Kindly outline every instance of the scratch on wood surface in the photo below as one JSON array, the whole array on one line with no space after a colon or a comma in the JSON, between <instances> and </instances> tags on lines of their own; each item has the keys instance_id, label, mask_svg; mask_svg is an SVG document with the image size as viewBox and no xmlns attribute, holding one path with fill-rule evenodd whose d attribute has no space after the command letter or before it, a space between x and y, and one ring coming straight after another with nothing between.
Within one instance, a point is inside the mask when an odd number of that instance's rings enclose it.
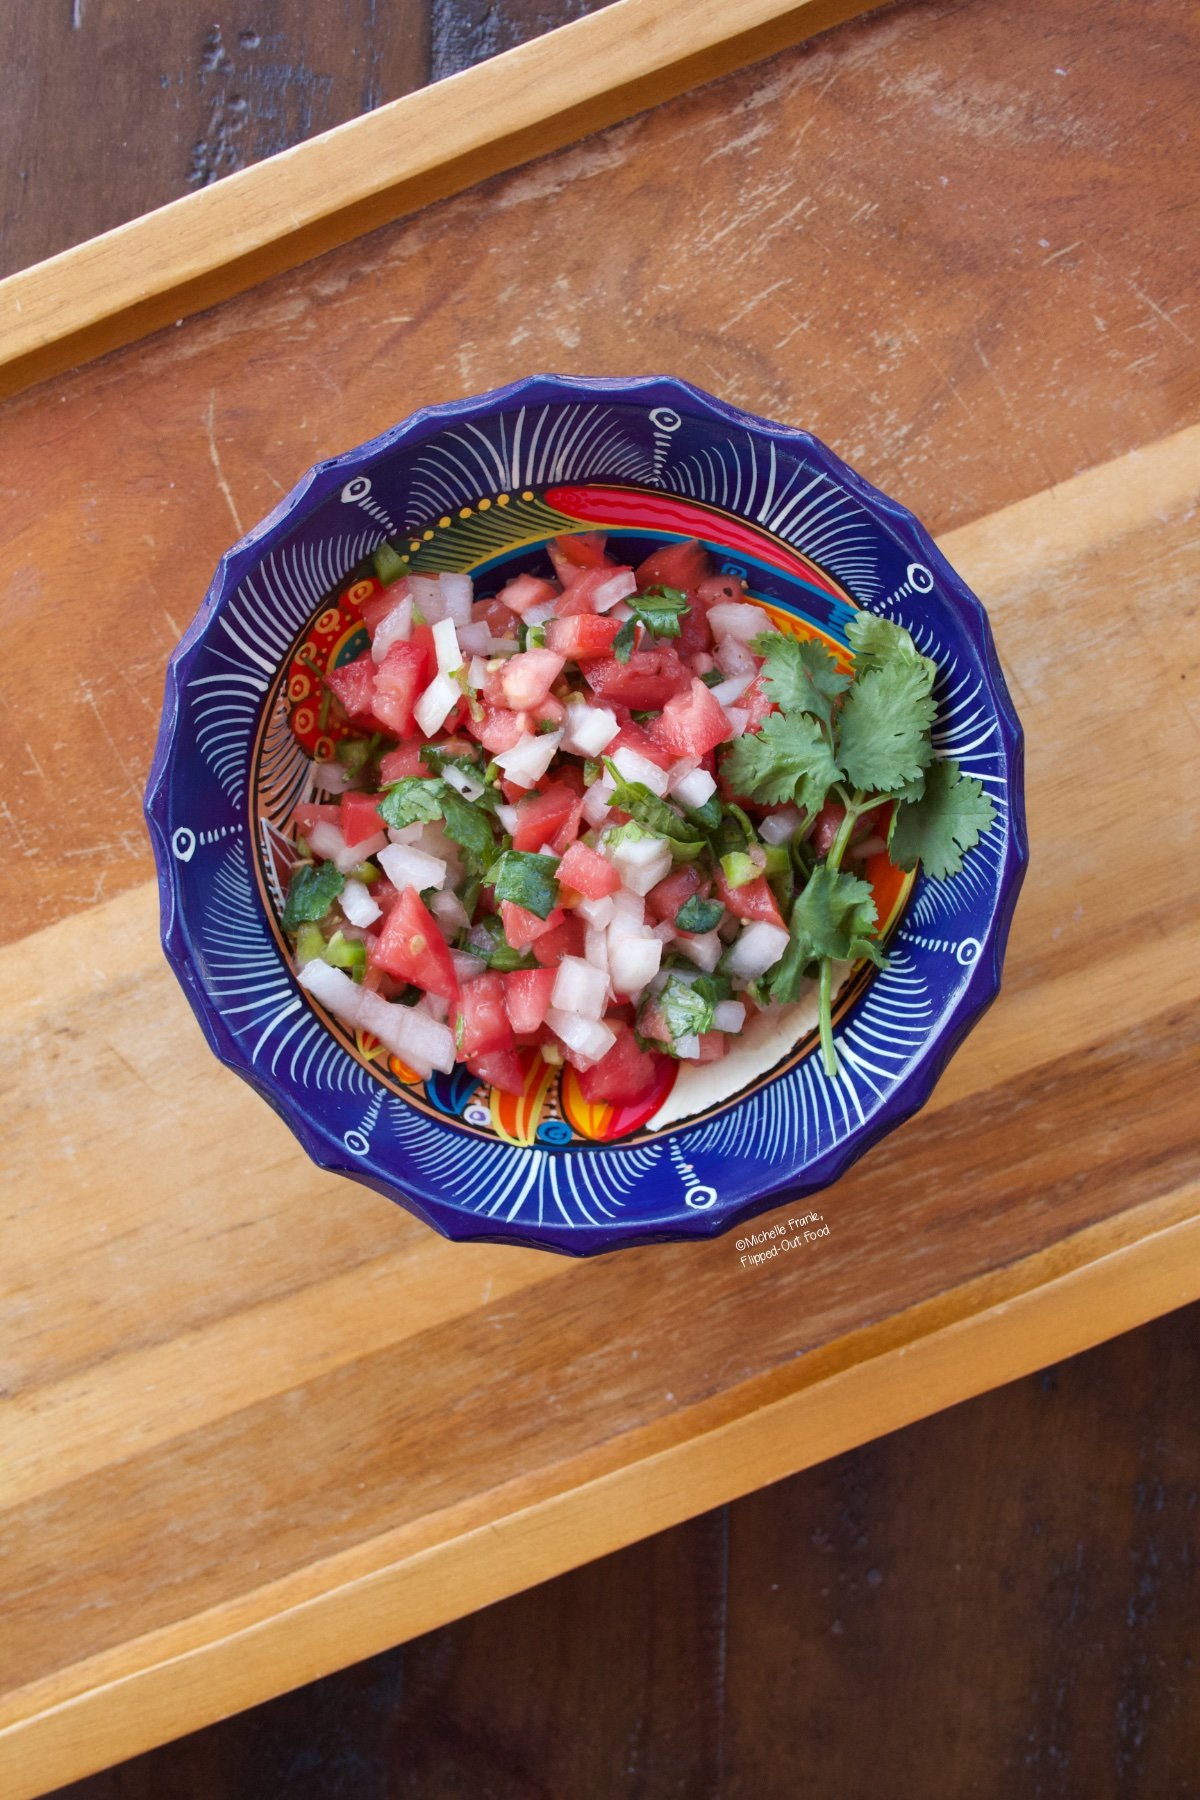
<instances>
[{"instance_id":1,"label":"scratch on wood surface","mask_svg":"<svg viewBox=\"0 0 1200 1800\"><path fill-rule=\"evenodd\" d=\"M1129 291L1158 317L1174 329L1190 346L1194 340L1167 310L1142 290L1135 283L1129 282Z\"/></svg>"},{"instance_id":2,"label":"scratch on wood surface","mask_svg":"<svg viewBox=\"0 0 1200 1800\"><path fill-rule=\"evenodd\" d=\"M93 712L102 733L125 777L129 787L129 791L140 800L141 794L141 784L129 767L116 742L113 738L97 705L90 688L85 685L81 689L82 700Z\"/></svg>"},{"instance_id":3,"label":"scratch on wood surface","mask_svg":"<svg viewBox=\"0 0 1200 1800\"><path fill-rule=\"evenodd\" d=\"M214 469L218 486L227 503L239 535L243 536L245 530L239 515L228 483L224 475L215 436L215 390L211 390L205 420L210 458Z\"/></svg>"}]
</instances>

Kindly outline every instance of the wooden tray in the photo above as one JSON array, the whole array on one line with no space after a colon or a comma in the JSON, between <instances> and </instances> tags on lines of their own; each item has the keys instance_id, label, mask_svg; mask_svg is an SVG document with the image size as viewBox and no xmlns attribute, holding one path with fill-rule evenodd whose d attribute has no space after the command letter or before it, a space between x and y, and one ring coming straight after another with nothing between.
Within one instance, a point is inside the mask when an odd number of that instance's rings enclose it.
<instances>
[{"instance_id":1,"label":"wooden tray","mask_svg":"<svg viewBox=\"0 0 1200 1800\"><path fill-rule=\"evenodd\" d=\"M251 1703L1131 1326L1200 1294L1200 1221L1194 1092L1197 985L1194 517L1200 458L1188 220L1195 178L1170 136L1187 113L1196 24L1179 4L1161 7L1153 40L1116 0L1086 14L1059 0L1018 32L1001 0L961 9L918 3L874 15L342 248L108 358L12 397L2 409L4 810L3 1144L0 1792L29 1795ZM597 374L666 369L817 432L925 518L989 608L1028 739L1033 856L1000 1002L952 1065L931 1106L820 1200L830 1237L761 1265L744 1264L735 1239L631 1252L584 1266L512 1250L447 1245L376 1196L314 1170L263 1104L212 1061L159 952L140 797L157 721L163 664L225 545L314 459L369 435L413 407L542 366Z\"/></svg>"}]
</instances>

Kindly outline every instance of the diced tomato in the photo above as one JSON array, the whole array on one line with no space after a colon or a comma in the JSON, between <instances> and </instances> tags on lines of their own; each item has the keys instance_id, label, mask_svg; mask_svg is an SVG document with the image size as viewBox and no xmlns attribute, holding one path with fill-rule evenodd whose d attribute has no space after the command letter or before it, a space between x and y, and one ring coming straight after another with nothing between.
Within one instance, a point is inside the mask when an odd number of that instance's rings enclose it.
<instances>
[{"instance_id":1,"label":"diced tomato","mask_svg":"<svg viewBox=\"0 0 1200 1800\"><path fill-rule=\"evenodd\" d=\"M650 723L649 732L655 741L674 756L703 756L729 737L730 730L725 711L704 682L693 675L688 692L674 695L668 700L659 717Z\"/></svg>"},{"instance_id":2,"label":"diced tomato","mask_svg":"<svg viewBox=\"0 0 1200 1800\"><path fill-rule=\"evenodd\" d=\"M491 1051L512 1048L512 1028L505 1002L504 984L501 975L495 972L488 972L463 982L451 1018L451 1024L456 1034L459 1057L469 1058Z\"/></svg>"},{"instance_id":3,"label":"diced tomato","mask_svg":"<svg viewBox=\"0 0 1200 1800\"><path fill-rule=\"evenodd\" d=\"M385 827L377 809L377 794L349 790L342 795L340 806L340 828L348 846L356 845L378 834Z\"/></svg>"},{"instance_id":4,"label":"diced tomato","mask_svg":"<svg viewBox=\"0 0 1200 1800\"><path fill-rule=\"evenodd\" d=\"M699 1048L699 1057L692 1059L704 1064L719 1060L725 1055L729 1047L729 1038L724 1032L712 1031L700 1035L698 1040Z\"/></svg>"},{"instance_id":5,"label":"diced tomato","mask_svg":"<svg viewBox=\"0 0 1200 1800\"><path fill-rule=\"evenodd\" d=\"M583 958L585 946L585 926L583 920L573 913L565 915L553 930L539 936L532 946L534 956L543 967L556 967L566 955Z\"/></svg>"},{"instance_id":6,"label":"diced tomato","mask_svg":"<svg viewBox=\"0 0 1200 1800\"><path fill-rule=\"evenodd\" d=\"M495 1049L473 1055L466 1059L468 1068L480 1081L499 1090L519 1097L524 1091L524 1075L519 1054L515 1047Z\"/></svg>"},{"instance_id":7,"label":"diced tomato","mask_svg":"<svg viewBox=\"0 0 1200 1800\"><path fill-rule=\"evenodd\" d=\"M761 676L757 676L736 705L749 713L747 729L756 731L765 718L776 708L763 689Z\"/></svg>"},{"instance_id":8,"label":"diced tomato","mask_svg":"<svg viewBox=\"0 0 1200 1800\"><path fill-rule=\"evenodd\" d=\"M696 539L689 539L677 543L666 545L655 551L638 567L636 573L640 592L651 586L664 586L688 592L695 590L711 574L711 564L708 553Z\"/></svg>"},{"instance_id":9,"label":"diced tomato","mask_svg":"<svg viewBox=\"0 0 1200 1800\"><path fill-rule=\"evenodd\" d=\"M707 608L702 600L693 595L688 609L680 618L679 650L681 655L698 674L705 671L697 665L696 658L699 653L711 651L714 636L708 618ZM712 667L712 660L710 655L707 666Z\"/></svg>"},{"instance_id":10,"label":"diced tomato","mask_svg":"<svg viewBox=\"0 0 1200 1800\"><path fill-rule=\"evenodd\" d=\"M485 698L482 702L483 718L479 720L469 717L465 722L465 729L480 742L491 754L495 755L513 747L521 736L525 734L526 726L523 715L493 703Z\"/></svg>"},{"instance_id":11,"label":"diced tomato","mask_svg":"<svg viewBox=\"0 0 1200 1800\"><path fill-rule=\"evenodd\" d=\"M517 576L502 589L496 598L514 614L523 614L532 607L557 598L560 590L557 583L528 574Z\"/></svg>"},{"instance_id":12,"label":"diced tomato","mask_svg":"<svg viewBox=\"0 0 1200 1800\"><path fill-rule=\"evenodd\" d=\"M458 998L458 983L449 949L435 922L414 888L403 889L388 915L371 954L372 961L384 971L452 1002Z\"/></svg>"},{"instance_id":13,"label":"diced tomato","mask_svg":"<svg viewBox=\"0 0 1200 1800\"><path fill-rule=\"evenodd\" d=\"M472 608L472 623L486 623L493 637L508 637L516 635L517 615L498 598L474 602Z\"/></svg>"},{"instance_id":14,"label":"diced tomato","mask_svg":"<svg viewBox=\"0 0 1200 1800\"><path fill-rule=\"evenodd\" d=\"M293 816L298 832L302 835L307 835L317 823L327 823L341 827L341 810L339 805L312 803L301 803L295 807Z\"/></svg>"},{"instance_id":15,"label":"diced tomato","mask_svg":"<svg viewBox=\"0 0 1200 1800\"><path fill-rule=\"evenodd\" d=\"M600 567L606 560L606 542L603 534L595 532L559 536L547 545L548 553L561 579L567 579L574 569Z\"/></svg>"},{"instance_id":16,"label":"diced tomato","mask_svg":"<svg viewBox=\"0 0 1200 1800\"><path fill-rule=\"evenodd\" d=\"M380 786L387 786L402 779L416 777L428 777L432 772L421 758L422 743L419 739L399 746L380 760Z\"/></svg>"},{"instance_id":17,"label":"diced tomato","mask_svg":"<svg viewBox=\"0 0 1200 1800\"><path fill-rule=\"evenodd\" d=\"M500 905L500 913L506 940L513 949L524 950L533 945L538 938L553 930L562 923L566 915L561 907L554 907L545 920L514 902L502 901Z\"/></svg>"},{"instance_id":18,"label":"diced tomato","mask_svg":"<svg viewBox=\"0 0 1200 1800\"><path fill-rule=\"evenodd\" d=\"M510 657L500 673L500 678L504 701L512 710L529 710L535 708L548 697L551 687L564 668L564 657L549 649L534 648Z\"/></svg>"},{"instance_id":19,"label":"diced tomato","mask_svg":"<svg viewBox=\"0 0 1200 1800\"><path fill-rule=\"evenodd\" d=\"M563 856L557 871L557 878L560 884L586 899L597 899L616 892L621 885L619 874L610 862L596 851L581 842L572 843Z\"/></svg>"},{"instance_id":20,"label":"diced tomato","mask_svg":"<svg viewBox=\"0 0 1200 1800\"><path fill-rule=\"evenodd\" d=\"M717 896L734 916L747 920L764 921L782 927L784 923L765 875L759 875L749 882L737 887L730 887L719 864L714 872Z\"/></svg>"},{"instance_id":21,"label":"diced tomato","mask_svg":"<svg viewBox=\"0 0 1200 1800\"><path fill-rule=\"evenodd\" d=\"M596 595L616 575L622 573L622 567L606 563L602 566L578 570L572 573L564 588L563 598L557 610L559 618L585 614L592 615L596 613ZM619 627L619 621L614 623Z\"/></svg>"},{"instance_id":22,"label":"diced tomato","mask_svg":"<svg viewBox=\"0 0 1200 1800\"><path fill-rule=\"evenodd\" d=\"M382 662L376 666L372 712L382 726L399 737L411 737L415 731L413 708L428 680L430 659L426 647L417 641L415 634L413 640L392 643Z\"/></svg>"},{"instance_id":23,"label":"diced tomato","mask_svg":"<svg viewBox=\"0 0 1200 1800\"><path fill-rule=\"evenodd\" d=\"M727 574L718 574L707 577L698 584L698 597L707 605L732 602L742 603L746 599L744 583L740 578Z\"/></svg>"},{"instance_id":24,"label":"diced tomato","mask_svg":"<svg viewBox=\"0 0 1200 1800\"><path fill-rule=\"evenodd\" d=\"M327 682L350 720L368 720L372 717L376 668L369 651L351 662L327 671Z\"/></svg>"},{"instance_id":25,"label":"diced tomato","mask_svg":"<svg viewBox=\"0 0 1200 1800\"><path fill-rule=\"evenodd\" d=\"M381 875L380 879L370 886L371 895L379 906L385 915L396 905L401 893L387 877Z\"/></svg>"},{"instance_id":26,"label":"diced tomato","mask_svg":"<svg viewBox=\"0 0 1200 1800\"><path fill-rule=\"evenodd\" d=\"M634 651L626 664L613 657L590 660L583 670L585 679L594 692L607 703L618 702L636 710L660 709L674 694L686 692L690 686L693 672L683 664L675 647L669 646L649 651Z\"/></svg>"},{"instance_id":27,"label":"diced tomato","mask_svg":"<svg viewBox=\"0 0 1200 1800\"><path fill-rule=\"evenodd\" d=\"M546 634L547 648L566 658L578 661L611 654L612 644L620 628L620 622L605 615L581 612L573 616L555 618L548 623Z\"/></svg>"},{"instance_id":28,"label":"diced tomato","mask_svg":"<svg viewBox=\"0 0 1200 1800\"><path fill-rule=\"evenodd\" d=\"M649 891L646 897L647 910L658 920L673 923L679 911L690 897L697 894L707 895L710 883L694 864L686 863L679 866Z\"/></svg>"},{"instance_id":29,"label":"diced tomato","mask_svg":"<svg viewBox=\"0 0 1200 1800\"><path fill-rule=\"evenodd\" d=\"M556 730L564 724L566 715L565 705L551 694L531 709L529 715L534 731L544 727L551 727Z\"/></svg>"},{"instance_id":30,"label":"diced tomato","mask_svg":"<svg viewBox=\"0 0 1200 1800\"><path fill-rule=\"evenodd\" d=\"M362 616L372 640L380 624L401 601L411 596L407 577L402 577L397 581L362 602Z\"/></svg>"},{"instance_id":31,"label":"diced tomato","mask_svg":"<svg viewBox=\"0 0 1200 1800\"><path fill-rule=\"evenodd\" d=\"M513 836L513 848L519 851L539 851L544 844L552 844L559 831L574 815L576 836L582 800L574 788L555 782L541 791L528 794L518 805L518 821Z\"/></svg>"},{"instance_id":32,"label":"diced tomato","mask_svg":"<svg viewBox=\"0 0 1200 1800\"><path fill-rule=\"evenodd\" d=\"M531 970L516 970L503 975L506 1007L514 1032L521 1033L536 1032L544 1022L557 976L555 967L541 967Z\"/></svg>"},{"instance_id":33,"label":"diced tomato","mask_svg":"<svg viewBox=\"0 0 1200 1800\"><path fill-rule=\"evenodd\" d=\"M580 1071L579 1082L585 1098L591 1103L628 1104L641 1098L651 1090L659 1079L663 1058L655 1053L644 1051L639 1047L633 1031L625 1024L617 1030L616 1041L606 1054L590 1068Z\"/></svg>"}]
</instances>

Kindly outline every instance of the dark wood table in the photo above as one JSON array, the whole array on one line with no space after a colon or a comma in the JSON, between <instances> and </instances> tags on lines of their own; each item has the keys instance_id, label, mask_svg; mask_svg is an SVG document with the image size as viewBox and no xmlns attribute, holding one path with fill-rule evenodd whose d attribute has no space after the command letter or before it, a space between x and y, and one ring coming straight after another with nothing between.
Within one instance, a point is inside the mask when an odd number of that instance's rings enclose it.
<instances>
[{"instance_id":1,"label":"dark wood table","mask_svg":"<svg viewBox=\"0 0 1200 1800\"><path fill-rule=\"evenodd\" d=\"M1200 1307L1187 1308L1093 1351L887 1437L292 1694L63 1790L83 1800L287 1796L481 1795L496 1799L694 1796L917 1800L943 1795L1167 1800L1200 1793L1200 1684L1195 1637L1200 1461L1194 1402ZM32 12L10 0L0 13L3 66L17 72L0 118L0 255L7 272L584 10L578 3L348 0L338 9L292 0L195 19L166 0L67 0ZM1006 179L1001 121L1020 96L955 96L928 53L926 104L975 108L962 127L996 139L997 180ZM1078 162L1104 205L1104 166L1122 152L1118 143L1081 145ZM1177 4L1147 7L1142 28L1187 44ZM1015 8L1012 29L1045 33L1045 55L1054 55L1053 20ZM954 8L915 6L928 33ZM1114 8L1096 5L1094 31L1114 31ZM1180 118L1159 124L1188 154ZM1114 388L1114 408L1139 404L1136 394Z\"/></svg>"}]
</instances>

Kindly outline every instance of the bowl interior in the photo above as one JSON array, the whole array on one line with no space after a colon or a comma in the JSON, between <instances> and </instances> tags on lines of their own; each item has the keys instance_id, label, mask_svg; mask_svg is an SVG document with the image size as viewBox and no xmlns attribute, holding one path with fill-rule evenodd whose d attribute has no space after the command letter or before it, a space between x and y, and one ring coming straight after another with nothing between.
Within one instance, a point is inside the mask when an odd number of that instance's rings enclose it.
<instances>
[{"instance_id":1,"label":"bowl interior","mask_svg":"<svg viewBox=\"0 0 1200 1800\"><path fill-rule=\"evenodd\" d=\"M1019 736L982 612L914 521L805 435L747 419L677 383L575 384L546 380L423 416L317 472L224 563L205 608L177 657L148 809L160 844L166 944L217 1052L262 1090L319 1160L372 1183L453 1235L503 1237L579 1252L642 1239L712 1232L763 1206L814 1191L923 1100L950 1051L993 994L1022 855ZM530 1052L520 1098L482 1087L462 1068L422 1083L373 1041L328 1019L296 985L279 920L295 848L294 807L312 796L311 760L330 757L343 730L324 699L320 672L354 659L368 646L360 607L377 589L370 554L387 539L412 573L465 570L485 597L522 569L544 572L548 538L581 529L606 532L617 560L635 564L664 540L700 537L720 570L739 574L785 629L817 636L845 657L845 625L860 604L904 624L938 665L936 748L986 784L998 819L952 881L901 875L881 852L866 867L888 935L889 968L850 977L839 996L835 1029L843 1076L830 1082L814 1052L816 1028L797 1012L784 1041L761 1033L720 1063L674 1076L630 1107L588 1104L572 1071L555 1072Z\"/></svg>"}]
</instances>

